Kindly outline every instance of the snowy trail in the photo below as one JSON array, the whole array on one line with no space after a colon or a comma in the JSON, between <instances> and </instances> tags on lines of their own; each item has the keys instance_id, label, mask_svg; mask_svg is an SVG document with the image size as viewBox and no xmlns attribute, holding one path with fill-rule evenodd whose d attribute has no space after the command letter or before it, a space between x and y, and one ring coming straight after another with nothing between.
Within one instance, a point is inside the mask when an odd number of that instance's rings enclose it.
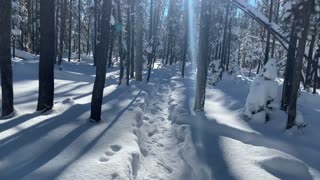
<instances>
[{"instance_id":1,"label":"snowy trail","mask_svg":"<svg viewBox=\"0 0 320 180\"><path fill-rule=\"evenodd\" d=\"M136 179L164 179L168 180L181 179L187 179L188 175L187 168L179 153L179 143L176 136L176 126L168 119L169 115L168 105L169 103L169 95L171 92L169 85L170 74L166 74L157 70L157 73L163 73L158 78L152 80L156 87L150 95L145 111L143 123L139 130L140 134L139 136L143 139L145 148L146 149L145 156L141 163L141 167L139 171Z\"/></svg>"}]
</instances>

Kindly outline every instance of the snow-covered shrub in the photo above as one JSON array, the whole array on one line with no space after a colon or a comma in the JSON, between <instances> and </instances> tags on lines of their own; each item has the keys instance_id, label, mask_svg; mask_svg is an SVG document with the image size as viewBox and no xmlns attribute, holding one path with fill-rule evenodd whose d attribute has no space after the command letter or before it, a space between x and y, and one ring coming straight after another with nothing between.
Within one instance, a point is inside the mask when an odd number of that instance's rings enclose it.
<instances>
[{"instance_id":1,"label":"snow-covered shrub","mask_svg":"<svg viewBox=\"0 0 320 180\"><path fill-rule=\"evenodd\" d=\"M222 70L220 66L220 60L212 60L214 61L210 62L208 70L209 71L208 76L208 84L215 85L216 85L216 84L220 79L220 75Z\"/></svg>"},{"instance_id":2,"label":"snow-covered shrub","mask_svg":"<svg viewBox=\"0 0 320 180\"><path fill-rule=\"evenodd\" d=\"M249 118L255 121L260 122L264 122L269 120L269 114L272 109L278 106L276 102L277 96L277 82L274 80L277 76L277 66L276 59L270 59L267 64L263 68L261 73L255 78L251 85L250 91L247 98L246 103L244 110L244 114Z\"/></svg>"}]
</instances>

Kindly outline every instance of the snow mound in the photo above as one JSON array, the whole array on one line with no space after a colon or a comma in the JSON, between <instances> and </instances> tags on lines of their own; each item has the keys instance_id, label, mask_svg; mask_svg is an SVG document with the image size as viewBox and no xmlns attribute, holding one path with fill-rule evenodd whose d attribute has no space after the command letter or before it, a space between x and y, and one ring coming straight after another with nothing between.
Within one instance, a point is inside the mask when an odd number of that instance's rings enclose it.
<instances>
[{"instance_id":1,"label":"snow mound","mask_svg":"<svg viewBox=\"0 0 320 180\"><path fill-rule=\"evenodd\" d=\"M58 114L63 112L67 109L68 109L75 104L75 101L73 100L74 99L69 97L59 102L56 102L54 105L53 112Z\"/></svg>"},{"instance_id":2,"label":"snow mound","mask_svg":"<svg viewBox=\"0 0 320 180\"><path fill-rule=\"evenodd\" d=\"M16 57L23 58L21 59L28 60L35 60L39 59L39 56L32 54L28 52L16 49L15 48L15 53Z\"/></svg>"},{"instance_id":3,"label":"snow mound","mask_svg":"<svg viewBox=\"0 0 320 180\"><path fill-rule=\"evenodd\" d=\"M177 138L180 142L179 146L180 150L180 154L181 156L188 165L190 169L190 179L198 179L202 180L203 179L211 179L210 174L211 174L209 168L201 163L197 156L197 153L195 145L193 143L192 138L191 129L189 125L181 125L176 131L176 136Z\"/></svg>"},{"instance_id":4,"label":"snow mound","mask_svg":"<svg viewBox=\"0 0 320 180\"><path fill-rule=\"evenodd\" d=\"M261 167L265 169L266 171L280 179L301 180L299 179L309 180L313 179L309 172L309 170L307 166L302 162L296 159L290 159L286 157L275 157L268 159L261 162Z\"/></svg>"},{"instance_id":5,"label":"snow mound","mask_svg":"<svg viewBox=\"0 0 320 180\"><path fill-rule=\"evenodd\" d=\"M269 59L267 63L265 65L262 72L263 77L265 77L267 79L271 80L275 80L277 76L277 60L275 59Z\"/></svg>"},{"instance_id":6,"label":"snow mound","mask_svg":"<svg viewBox=\"0 0 320 180\"><path fill-rule=\"evenodd\" d=\"M275 59L270 59L263 69L262 73L255 78L251 85L250 91L247 97L246 104L244 110L244 114L255 122L263 123L269 120L269 114L273 108L278 108L277 100L278 92L278 85L275 79L277 76L277 65Z\"/></svg>"}]
</instances>

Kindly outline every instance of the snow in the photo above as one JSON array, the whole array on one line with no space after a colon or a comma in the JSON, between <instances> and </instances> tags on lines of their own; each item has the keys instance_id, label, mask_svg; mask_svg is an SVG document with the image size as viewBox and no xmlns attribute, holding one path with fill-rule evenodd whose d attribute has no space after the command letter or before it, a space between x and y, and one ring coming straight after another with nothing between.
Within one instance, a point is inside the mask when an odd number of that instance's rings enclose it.
<instances>
[{"instance_id":1,"label":"snow","mask_svg":"<svg viewBox=\"0 0 320 180\"><path fill-rule=\"evenodd\" d=\"M38 82L38 60L25 57L21 59L13 59L16 117L0 120L0 179L102 179L159 179L178 180L199 179L203 180L220 179L320 179L320 163L317 157L320 157L320 147L317 141L320 137L318 119L320 111L318 107L320 100L320 96L302 92L298 102L298 109L308 126L302 130L284 133L286 114L279 110L274 110L268 123L258 124L246 121L243 115L243 109L253 78L240 74L235 78L231 75L225 74L223 79L215 86L208 86L207 91L205 113L193 112L195 77L194 68L188 63L185 78L181 78L180 71L181 64L166 67L156 62L150 83L130 81L130 87L118 85L119 68L108 69L102 111L102 121L95 125L88 121L90 110L91 93L95 76L95 69L90 62L64 62L62 71L55 71L55 105L53 110L44 114L35 111L37 102ZM281 84L277 84L277 94L281 88Z\"/></svg>"},{"instance_id":2,"label":"snow","mask_svg":"<svg viewBox=\"0 0 320 180\"><path fill-rule=\"evenodd\" d=\"M275 80L277 76L277 63L276 59L270 59L267 63L263 68L261 73L255 78L251 85L250 91L247 97L246 104L244 110L244 115L256 122L264 123L269 120L270 114L273 108L278 108L279 106L277 103L277 93L278 85Z\"/></svg>"},{"instance_id":3,"label":"snow","mask_svg":"<svg viewBox=\"0 0 320 180\"><path fill-rule=\"evenodd\" d=\"M113 15L111 15L110 18L110 25L114 26L115 24L115 19Z\"/></svg>"}]
</instances>

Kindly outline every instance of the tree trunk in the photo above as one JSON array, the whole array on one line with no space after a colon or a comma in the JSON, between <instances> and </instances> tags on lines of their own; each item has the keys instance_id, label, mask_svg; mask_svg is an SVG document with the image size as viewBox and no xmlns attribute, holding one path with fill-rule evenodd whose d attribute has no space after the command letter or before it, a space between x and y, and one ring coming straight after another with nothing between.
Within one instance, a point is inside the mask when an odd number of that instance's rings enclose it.
<instances>
[{"instance_id":1,"label":"tree trunk","mask_svg":"<svg viewBox=\"0 0 320 180\"><path fill-rule=\"evenodd\" d=\"M96 64L96 54L95 50L96 52L97 36L97 32L98 20L97 9L98 3L97 1L99 0L94 0L94 38L93 47L93 51L94 67Z\"/></svg>"},{"instance_id":2,"label":"tree trunk","mask_svg":"<svg viewBox=\"0 0 320 180\"><path fill-rule=\"evenodd\" d=\"M291 28L290 39L287 57L287 61L284 78L282 96L281 105L281 109L285 111L286 111L288 106L289 100L289 96L291 88L291 83L293 75L293 70L295 55L296 54L297 38L296 26L294 23Z\"/></svg>"},{"instance_id":3,"label":"tree trunk","mask_svg":"<svg viewBox=\"0 0 320 180\"><path fill-rule=\"evenodd\" d=\"M148 49L150 45L152 48L152 50L150 51L153 51L153 44L152 40L153 34L153 16L154 18L153 11L153 6L154 0L150 0L150 17L149 30L148 45ZM147 51L148 65L147 82L149 82L149 79L151 75L152 58L152 52L148 52Z\"/></svg>"},{"instance_id":4,"label":"tree trunk","mask_svg":"<svg viewBox=\"0 0 320 180\"><path fill-rule=\"evenodd\" d=\"M280 4L280 0L277 0L276 6L275 19L275 23L278 24L279 14ZM275 42L276 38L273 36L272 47L271 54L271 58L274 58L275 50Z\"/></svg>"},{"instance_id":5,"label":"tree trunk","mask_svg":"<svg viewBox=\"0 0 320 180\"><path fill-rule=\"evenodd\" d=\"M312 36L309 48L308 57L307 67L306 72L306 81L304 89L305 88L311 84L311 80L312 78L310 73L313 60L313 53L314 47L316 36L317 29L315 25L313 32L312 31Z\"/></svg>"},{"instance_id":6,"label":"tree trunk","mask_svg":"<svg viewBox=\"0 0 320 180\"><path fill-rule=\"evenodd\" d=\"M319 66L318 68L320 57L320 45L318 45L318 47L317 51L313 65L314 71L315 69L314 76L314 81L313 90L313 94L316 94L316 92L318 85L319 77L318 79L319 73L318 75L318 70Z\"/></svg>"},{"instance_id":7,"label":"tree trunk","mask_svg":"<svg viewBox=\"0 0 320 180\"><path fill-rule=\"evenodd\" d=\"M69 15L69 46L68 50L69 49L68 55L68 59L69 63L71 60L72 46L71 48L72 44L72 12L73 8L72 10L73 5L72 4L73 0L70 0Z\"/></svg>"},{"instance_id":8,"label":"tree trunk","mask_svg":"<svg viewBox=\"0 0 320 180\"><path fill-rule=\"evenodd\" d=\"M266 64L268 62L270 49L270 43L271 33L270 28L267 33L267 37L266 48L265 55L264 64ZM273 0L270 1L269 14L269 22L271 25L272 20L273 10Z\"/></svg>"},{"instance_id":9,"label":"tree trunk","mask_svg":"<svg viewBox=\"0 0 320 180\"><path fill-rule=\"evenodd\" d=\"M187 55L188 47L188 37L189 33L188 32L189 28L187 27L189 27L188 20L188 14L189 14L188 12L189 0L185 0L184 3L184 29L185 27L184 32L184 42L182 58L182 77L186 76L185 75L185 67Z\"/></svg>"},{"instance_id":10,"label":"tree trunk","mask_svg":"<svg viewBox=\"0 0 320 180\"><path fill-rule=\"evenodd\" d=\"M111 29L112 27L110 34L111 35L110 40L110 45L108 59L108 68L111 68L112 66L112 60L114 45L114 36L113 38L114 34L114 30L112 26Z\"/></svg>"},{"instance_id":11,"label":"tree trunk","mask_svg":"<svg viewBox=\"0 0 320 180\"><path fill-rule=\"evenodd\" d=\"M58 53L59 55L59 47L58 49L59 41L58 42L59 35L59 28L58 30L59 26L59 19L60 9L61 11L60 7L62 3L60 3L60 0L56 0L56 4L55 19L55 55L54 59L56 64Z\"/></svg>"},{"instance_id":12,"label":"tree trunk","mask_svg":"<svg viewBox=\"0 0 320 180\"><path fill-rule=\"evenodd\" d=\"M118 42L119 48L120 67L119 84L120 85L121 85L124 74L124 66L123 59L124 61L123 52L123 48L122 31L122 21L121 8L121 4L120 0L117 0L117 4L118 18L119 24L121 25L121 29L119 33L119 38Z\"/></svg>"},{"instance_id":13,"label":"tree trunk","mask_svg":"<svg viewBox=\"0 0 320 180\"><path fill-rule=\"evenodd\" d=\"M97 121L97 122L101 120L101 112L103 97L103 92L105 84L106 75L107 53L107 49L109 44L110 34L110 19L112 3L112 0L103 0L102 10L101 27L101 35L99 36L99 40L97 45L96 54L96 64L97 62L96 71L96 76L94 84L93 92L92 93L91 108L91 112L90 119Z\"/></svg>"},{"instance_id":14,"label":"tree trunk","mask_svg":"<svg viewBox=\"0 0 320 180\"><path fill-rule=\"evenodd\" d=\"M226 10L224 25L223 37L222 48L222 52L221 65L220 65L222 69L223 72L225 70L226 60L226 56L227 52L226 54L227 46L227 34L228 24L230 8L230 0L228 0ZM222 77L222 74L221 75Z\"/></svg>"},{"instance_id":15,"label":"tree trunk","mask_svg":"<svg viewBox=\"0 0 320 180\"><path fill-rule=\"evenodd\" d=\"M298 17L302 19L302 24L303 30L301 34L301 38L299 41L294 67L294 71L291 88L289 105L287 129L289 129L295 125L296 111L297 101L301 78L301 72L302 66L305 50L306 42L308 34L309 29L310 19L312 9L314 6L314 0L310 0L303 3L303 9L301 10L301 14L295 15Z\"/></svg>"},{"instance_id":16,"label":"tree trunk","mask_svg":"<svg viewBox=\"0 0 320 180\"><path fill-rule=\"evenodd\" d=\"M131 6L130 0L127 0L128 7L127 8L127 37L126 42L127 46L126 57L126 83L129 87L130 73L130 65L131 59L130 61L131 56L131 52L130 54L131 48L131 21L130 8L130 4Z\"/></svg>"},{"instance_id":17,"label":"tree trunk","mask_svg":"<svg viewBox=\"0 0 320 180\"><path fill-rule=\"evenodd\" d=\"M81 59L81 0L79 0L78 3L78 60L80 63Z\"/></svg>"},{"instance_id":18,"label":"tree trunk","mask_svg":"<svg viewBox=\"0 0 320 180\"><path fill-rule=\"evenodd\" d=\"M205 100L205 96L207 80L208 55L209 41L208 39L209 35L209 29L210 23L209 25L210 16L211 0L202 0L201 3L201 9L200 28L199 45L199 49L197 67L197 77L196 86L195 101L195 105L194 107L195 111L203 111L204 109Z\"/></svg>"},{"instance_id":19,"label":"tree trunk","mask_svg":"<svg viewBox=\"0 0 320 180\"><path fill-rule=\"evenodd\" d=\"M58 65L61 65L63 53L64 52L63 50L63 46L65 38L66 21L66 12L67 0L63 0L63 2L61 8L61 23L60 34L59 51Z\"/></svg>"},{"instance_id":20,"label":"tree trunk","mask_svg":"<svg viewBox=\"0 0 320 180\"><path fill-rule=\"evenodd\" d=\"M131 59L130 64L130 77L133 78L134 78L134 60L135 56L134 52L135 46L134 47L135 41L135 0L131 0L131 29L131 33L132 31L131 36L132 34L131 41L131 56L130 61Z\"/></svg>"},{"instance_id":21,"label":"tree trunk","mask_svg":"<svg viewBox=\"0 0 320 180\"><path fill-rule=\"evenodd\" d=\"M13 77L12 73L11 50L10 44L11 40L11 1L2 1L0 8L0 63L1 78L2 100L2 116L7 116L13 113L14 112L13 101Z\"/></svg>"},{"instance_id":22,"label":"tree trunk","mask_svg":"<svg viewBox=\"0 0 320 180\"><path fill-rule=\"evenodd\" d=\"M139 3L138 2L137 10L136 31L136 46L135 51L136 49L135 67L135 79L138 81L142 81L143 60L143 12L143 5L142 5Z\"/></svg>"},{"instance_id":23,"label":"tree trunk","mask_svg":"<svg viewBox=\"0 0 320 180\"><path fill-rule=\"evenodd\" d=\"M41 36L40 43L40 50L39 73L39 93L37 109L39 111L46 111L52 109L53 105L54 95L54 78L55 46L55 5L54 1L40 0L40 24L41 28L40 35Z\"/></svg>"}]
</instances>

